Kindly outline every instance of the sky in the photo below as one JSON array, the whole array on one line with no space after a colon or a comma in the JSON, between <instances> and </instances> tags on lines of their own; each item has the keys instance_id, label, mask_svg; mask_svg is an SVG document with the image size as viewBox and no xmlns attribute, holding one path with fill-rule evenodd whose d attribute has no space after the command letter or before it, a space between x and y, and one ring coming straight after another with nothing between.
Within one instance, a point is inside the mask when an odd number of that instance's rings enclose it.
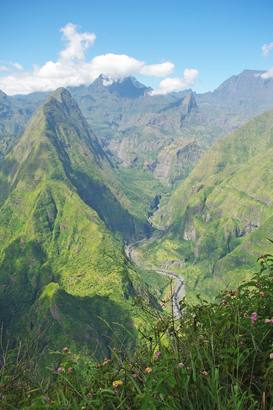
<instances>
[{"instance_id":1,"label":"sky","mask_svg":"<svg viewBox=\"0 0 273 410\"><path fill-rule=\"evenodd\" d=\"M187 0L149 0L127 1L115 0L111 1L83 0L43 0L16 0L10 1L0 0L1 7L0 22L0 89L9 94L26 93L54 89L60 86L87 84L92 82L101 72L108 78L105 83L130 75L134 75L145 84L154 88L153 94L164 94L190 87L198 92L203 92L215 89L225 79L246 69L267 70L266 76L273 76L273 0L217 0Z\"/></svg>"}]
</instances>

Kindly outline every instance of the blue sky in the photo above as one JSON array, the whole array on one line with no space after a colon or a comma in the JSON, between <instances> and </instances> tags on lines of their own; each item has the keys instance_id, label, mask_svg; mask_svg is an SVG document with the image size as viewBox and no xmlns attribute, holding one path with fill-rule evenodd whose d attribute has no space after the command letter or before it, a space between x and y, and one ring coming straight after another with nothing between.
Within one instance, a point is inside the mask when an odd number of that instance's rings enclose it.
<instances>
[{"instance_id":1,"label":"blue sky","mask_svg":"<svg viewBox=\"0 0 273 410\"><path fill-rule=\"evenodd\" d=\"M169 61L175 65L171 73L167 73L166 77L182 78L185 67L199 70L192 88L198 91L212 90L228 77L245 69L270 69L273 65L273 51L266 57L262 56L261 48L263 44L273 42L273 0L204 1L160 0L118 1L75 0L27 1L14 0L10 2L1 2L0 29L0 66L10 69L16 81L24 80L23 73L33 71L33 65L41 67L48 61L57 62L60 51L66 46L60 29L70 22L78 26L77 31L96 33L96 40L93 45L87 48L85 57L86 61L103 54L123 54L149 65ZM156 88L164 77L148 76L140 70L135 76ZM1 71L0 89L6 86L5 77L11 75L9 71ZM10 64L16 62L23 66L23 70L12 69Z\"/></svg>"}]
</instances>

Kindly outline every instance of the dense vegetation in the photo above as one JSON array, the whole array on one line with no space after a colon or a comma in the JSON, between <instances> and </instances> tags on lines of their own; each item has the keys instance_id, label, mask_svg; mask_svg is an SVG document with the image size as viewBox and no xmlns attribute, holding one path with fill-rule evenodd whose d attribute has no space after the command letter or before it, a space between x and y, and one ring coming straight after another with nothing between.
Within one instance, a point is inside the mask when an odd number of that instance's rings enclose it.
<instances>
[{"instance_id":1,"label":"dense vegetation","mask_svg":"<svg viewBox=\"0 0 273 410\"><path fill-rule=\"evenodd\" d=\"M79 87L72 90L89 122L93 123L100 139L91 130L78 105L67 90L59 89L44 102L45 95L10 98L0 92L0 128L2 153L8 152L0 162L0 321L2 328L0 342L0 408L7 409L200 409L271 409L273 405L271 397L273 352L272 338L273 258L270 254L273 223L272 159L273 111L268 112L254 119L212 147L190 173L203 150L227 131L272 102L271 79L266 85L252 72L245 72L225 83L213 93L198 96L190 92L153 97L147 94L148 89L131 78L105 86L101 76L89 87ZM170 296L174 288L167 286L169 273L185 277L186 297L181 303L182 319L174 318ZM26 120L43 100L43 104L36 112L21 136ZM260 259L261 271L251 278L258 266L257 258L262 252L267 254Z\"/></svg>"},{"instance_id":2,"label":"dense vegetation","mask_svg":"<svg viewBox=\"0 0 273 410\"><path fill-rule=\"evenodd\" d=\"M181 320L174 320L173 315L157 314L143 306L143 314L149 319L149 325L141 330L142 337L134 351L113 349L102 361L98 362L79 355L65 345L62 351L52 353L57 363L55 367L46 369L43 378L38 381L34 376L36 367L31 352L22 346L10 351L1 345L1 354L0 387L2 408L9 409L116 409L187 409L218 410L271 409L273 405L272 389L273 381L273 319L272 315L273 285L273 256L267 255L260 258L261 270L249 282L245 282L235 290L228 290L221 293L215 303L208 303L202 299L197 305L192 306L181 303L183 314Z\"/></svg>"},{"instance_id":3,"label":"dense vegetation","mask_svg":"<svg viewBox=\"0 0 273 410\"><path fill-rule=\"evenodd\" d=\"M49 344L58 348L69 341L79 350L97 351L97 355L103 356L109 347L116 340L114 334L124 334L121 325L135 337L134 322L135 314L127 301L136 294L151 296L137 271L128 263L124 253L123 240L141 235L148 225L142 220L129 212L125 204L130 208L130 201L120 189L120 184L109 161L96 138L91 132L77 105L66 90L60 88L33 117L24 134L16 145L0 164L0 320L4 330L4 339L14 343L17 338L37 341L41 351L45 352ZM103 320L113 324L114 329L107 328ZM132 343L128 337L124 337L124 342ZM96 350L99 343L100 349Z\"/></svg>"},{"instance_id":4,"label":"dense vegetation","mask_svg":"<svg viewBox=\"0 0 273 410\"><path fill-rule=\"evenodd\" d=\"M273 114L272 110L252 120L213 146L203 157L186 180L179 184L168 200L161 204L160 209L154 217L154 223L165 227L165 231L159 240L149 241L139 249L143 260L151 266L159 266L167 260L175 260L179 262L175 269L186 278L187 294L195 295L199 293L211 298L222 288L227 285L233 287L254 272L257 267L256 260L261 253L270 251L270 243L265 239L272 236L273 211L272 168Z\"/></svg>"}]
</instances>

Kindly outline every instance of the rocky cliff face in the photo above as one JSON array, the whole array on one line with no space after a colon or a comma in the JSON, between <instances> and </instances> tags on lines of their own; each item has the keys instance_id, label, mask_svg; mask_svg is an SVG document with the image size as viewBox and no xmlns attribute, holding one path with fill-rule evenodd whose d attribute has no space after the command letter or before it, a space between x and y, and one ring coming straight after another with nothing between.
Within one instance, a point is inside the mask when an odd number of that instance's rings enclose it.
<instances>
[{"instance_id":1,"label":"rocky cliff face","mask_svg":"<svg viewBox=\"0 0 273 410\"><path fill-rule=\"evenodd\" d=\"M172 184L179 180L184 179L190 172L193 166L198 160L201 156L202 151L200 147L196 141L184 141L182 140L164 147L159 153L158 157L155 163L154 175L163 182L167 181Z\"/></svg>"}]
</instances>

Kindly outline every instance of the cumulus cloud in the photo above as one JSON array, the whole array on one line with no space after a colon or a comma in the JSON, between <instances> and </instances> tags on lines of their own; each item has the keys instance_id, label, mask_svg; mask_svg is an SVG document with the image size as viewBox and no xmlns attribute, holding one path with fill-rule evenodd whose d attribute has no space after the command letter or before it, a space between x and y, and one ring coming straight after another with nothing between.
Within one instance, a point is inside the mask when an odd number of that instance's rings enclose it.
<instances>
[{"instance_id":1,"label":"cumulus cloud","mask_svg":"<svg viewBox=\"0 0 273 410\"><path fill-rule=\"evenodd\" d=\"M180 91L193 85L198 75L198 70L196 69L190 68L186 68L184 71L182 79L177 77L173 78L169 77L164 79L159 83L159 87L152 91L150 95L164 95L169 93L172 92Z\"/></svg>"},{"instance_id":2,"label":"cumulus cloud","mask_svg":"<svg viewBox=\"0 0 273 410\"><path fill-rule=\"evenodd\" d=\"M273 78L273 68L269 69L269 70L265 72L260 75L261 78L266 79Z\"/></svg>"},{"instance_id":3,"label":"cumulus cloud","mask_svg":"<svg viewBox=\"0 0 273 410\"><path fill-rule=\"evenodd\" d=\"M121 55L109 53L108 54L100 55L93 58L89 65L92 72L95 77L102 73L103 74L114 79L127 76L136 73L140 72L141 68L143 67L144 63L132 57L125 55Z\"/></svg>"},{"instance_id":4,"label":"cumulus cloud","mask_svg":"<svg viewBox=\"0 0 273 410\"><path fill-rule=\"evenodd\" d=\"M273 42L269 43L267 43L262 46L262 53L264 57L267 57L272 49L273 49ZM258 74L258 76L266 80L266 79L273 78L273 68L272 68L267 71L261 74Z\"/></svg>"},{"instance_id":5,"label":"cumulus cloud","mask_svg":"<svg viewBox=\"0 0 273 410\"><path fill-rule=\"evenodd\" d=\"M198 73L195 69L185 69L183 79L175 78L168 78L174 69L174 63L167 61L157 64L146 64L145 62L124 54L117 54L109 53L95 56L89 61L86 60L86 51L95 44L96 34L89 32L79 32L78 28L75 24L69 23L60 29L65 43L64 47L60 52L57 61L47 61L43 66L34 66L30 72L24 71L22 66L18 63L12 63L10 64L16 71L9 68L9 73L0 77L0 89L11 95L18 94L27 94L36 91L48 91L53 90L61 86L76 86L84 84L89 84L102 74L108 78L108 83L117 79L132 75L141 75L155 77L168 77L161 81L158 89L155 94L160 93L164 94L184 88L192 84Z\"/></svg>"},{"instance_id":6,"label":"cumulus cloud","mask_svg":"<svg viewBox=\"0 0 273 410\"><path fill-rule=\"evenodd\" d=\"M262 47L262 54L266 57L268 56L270 51L273 47L273 42L265 44Z\"/></svg>"},{"instance_id":7,"label":"cumulus cloud","mask_svg":"<svg viewBox=\"0 0 273 410\"><path fill-rule=\"evenodd\" d=\"M160 77L164 77L168 75L172 72L174 68L174 64L171 62L168 61L160 64L156 64L144 65L143 66L140 71L140 74L149 76Z\"/></svg>"},{"instance_id":8,"label":"cumulus cloud","mask_svg":"<svg viewBox=\"0 0 273 410\"><path fill-rule=\"evenodd\" d=\"M77 26L71 23L67 23L60 31L63 33L64 39L67 43L67 47L60 52L60 58L63 62L74 60L84 60L85 56L85 50L92 46L96 39L96 35L93 33L84 32L86 33L77 33Z\"/></svg>"},{"instance_id":9,"label":"cumulus cloud","mask_svg":"<svg viewBox=\"0 0 273 410\"><path fill-rule=\"evenodd\" d=\"M15 63L11 63L11 66L15 68L17 70L23 70L23 66L20 64L16 62Z\"/></svg>"}]
</instances>

